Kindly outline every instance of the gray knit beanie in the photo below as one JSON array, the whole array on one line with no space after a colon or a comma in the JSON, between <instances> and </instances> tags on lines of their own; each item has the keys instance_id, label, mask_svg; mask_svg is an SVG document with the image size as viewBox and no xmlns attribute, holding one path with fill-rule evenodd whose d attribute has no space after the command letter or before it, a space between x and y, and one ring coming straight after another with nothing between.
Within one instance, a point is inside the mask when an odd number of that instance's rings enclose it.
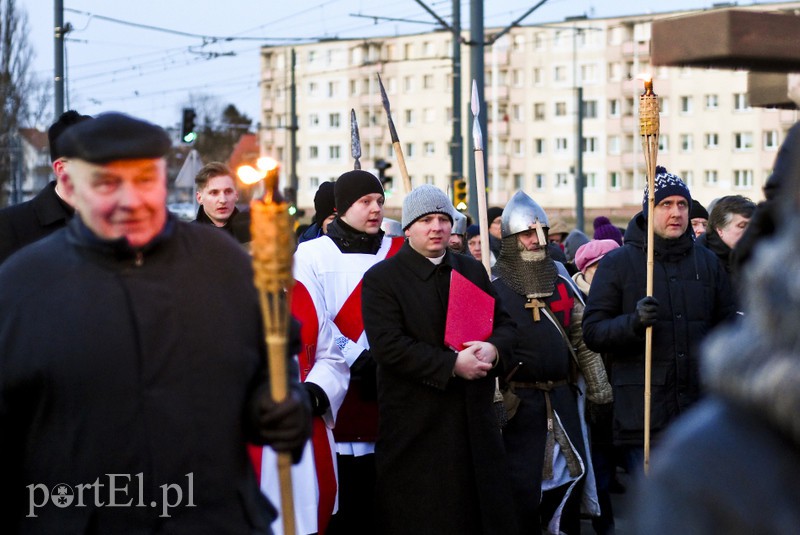
<instances>
[{"instance_id":1,"label":"gray knit beanie","mask_svg":"<svg viewBox=\"0 0 800 535\"><path fill-rule=\"evenodd\" d=\"M405 198L403 203L402 222L403 231L405 230L418 219L426 215L436 213L440 213L448 216L452 224L454 217L454 208L451 201L443 191L432 185L428 184L424 184L412 190Z\"/></svg>"}]
</instances>

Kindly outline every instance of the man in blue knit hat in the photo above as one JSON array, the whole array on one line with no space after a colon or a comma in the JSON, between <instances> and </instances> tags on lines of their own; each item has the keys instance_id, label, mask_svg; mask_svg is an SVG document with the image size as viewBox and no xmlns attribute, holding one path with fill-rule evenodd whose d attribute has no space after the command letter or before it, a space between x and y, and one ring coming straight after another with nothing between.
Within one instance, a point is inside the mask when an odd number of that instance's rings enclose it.
<instances>
[{"instance_id":1,"label":"man in blue knit hat","mask_svg":"<svg viewBox=\"0 0 800 535\"><path fill-rule=\"evenodd\" d=\"M614 395L614 442L625 449L633 470L642 466L644 423L643 419L645 340L645 329L653 326L651 414L651 439L656 444L664 428L700 398L700 385L698 371L699 345L711 328L735 315L735 305L727 274L713 253L695 244L689 223L690 191L681 178L658 166L655 179L653 215L648 213L648 192L645 188L642 212L635 215L627 227L622 247L608 253L599 263L583 319L584 340L590 349L607 354ZM653 296L646 296L647 217L653 217L655 262Z\"/></svg>"}]
</instances>

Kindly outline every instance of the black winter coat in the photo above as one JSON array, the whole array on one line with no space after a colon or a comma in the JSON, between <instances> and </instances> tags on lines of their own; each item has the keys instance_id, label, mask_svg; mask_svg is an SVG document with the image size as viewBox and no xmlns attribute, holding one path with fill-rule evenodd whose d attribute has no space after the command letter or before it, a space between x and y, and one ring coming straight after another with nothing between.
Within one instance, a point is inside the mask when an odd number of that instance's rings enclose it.
<instances>
[{"instance_id":1,"label":"black winter coat","mask_svg":"<svg viewBox=\"0 0 800 535\"><path fill-rule=\"evenodd\" d=\"M34 242L65 226L74 212L72 208L59 198L55 190L56 181L53 181L46 186L31 200L15 205L0 210L0 263L4 262L11 254L26 245Z\"/></svg>"},{"instance_id":2,"label":"black winter coat","mask_svg":"<svg viewBox=\"0 0 800 535\"><path fill-rule=\"evenodd\" d=\"M8 533L187 533L268 533L274 512L260 491L245 449L246 439L257 440L254 425L256 394L266 383L263 329L250 261L246 253L229 237L208 227L169 220L166 229L142 250L132 250L124 240L106 241L98 239L75 217L70 225L20 252L0 268L0 480L0 524ZM109 504L109 474L120 474L116 503L145 504L127 507L95 506L94 490L85 490L84 506L57 507L51 503L36 510L36 518L24 518L29 512L28 485L40 484L49 491L62 482L78 493L78 485L102 484L98 499ZM184 502L162 518L164 485L180 486ZM191 475L194 506L188 506Z\"/></svg>"},{"instance_id":3,"label":"black winter coat","mask_svg":"<svg viewBox=\"0 0 800 535\"><path fill-rule=\"evenodd\" d=\"M736 309L733 293L725 270L713 252L694 243L689 227L683 236L675 240L655 239L654 296L659 302L658 320L653 329L653 345L651 391L651 433L653 438L700 397L700 381L698 369L699 345L713 327L734 316ZM614 441L619 444L642 446L643 441L644 411L645 330L635 328L635 304L646 295L646 220L640 212L631 221L626 231L623 247L610 252L600 262L592 284L583 320L584 339L590 349L607 354L611 370L610 377L614 391Z\"/></svg>"},{"instance_id":4,"label":"black winter coat","mask_svg":"<svg viewBox=\"0 0 800 535\"><path fill-rule=\"evenodd\" d=\"M471 381L451 376L457 354L445 346L444 333L451 270L455 269L492 296L496 296L483 266L474 259L448 251L441 265L437 266L415 251L406 243L396 255L372 267L364 276L362 302L365 329L370 343L370 350L378 366L379 437L376 446L377 484L377 516L382 534L516 534L507 465L501 435L492 404L495 381L493 376ZM493 334L488 341L496 346L501 355L510 354L515 325L496 299Z\"/></svg>"}]
</instances>

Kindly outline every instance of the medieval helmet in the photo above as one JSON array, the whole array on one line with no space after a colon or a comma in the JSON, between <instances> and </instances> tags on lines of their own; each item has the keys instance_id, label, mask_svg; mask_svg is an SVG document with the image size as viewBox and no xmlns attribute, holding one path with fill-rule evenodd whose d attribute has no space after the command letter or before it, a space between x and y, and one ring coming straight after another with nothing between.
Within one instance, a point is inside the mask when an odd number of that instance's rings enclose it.
<instances>
[{"instance_id":1,"label":"medieval helmet","mask_svg":"<svg viewBox=\"0 0 800 535\"><path fill-rule=\"evenodd\" d=\"M452 229L450 234L458 234L463 235L466 233L467 225L467 219L465 215L460 212L456 210L454 212Z\"/></svg>"},{"instance_id":2,"label":"medieval helmet","mask_svg":"<svg viewBox=\"0 0 800 535\"><path fill-rule=\"evenodd\" d=\"M542 207L523 191L519 190L512 197L504 209L501 220L501 234L503 238L532 229L541 228L549 228L548 218Z\"/></svg>"}]
</instances>

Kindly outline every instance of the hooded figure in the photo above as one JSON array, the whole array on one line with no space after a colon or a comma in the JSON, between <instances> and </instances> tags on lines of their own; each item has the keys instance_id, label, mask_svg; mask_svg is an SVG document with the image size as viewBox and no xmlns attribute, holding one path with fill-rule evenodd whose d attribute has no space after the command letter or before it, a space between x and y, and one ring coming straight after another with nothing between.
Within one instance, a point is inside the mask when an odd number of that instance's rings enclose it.
<instances>
[{"instance_id":1,"label":"hooded figure","mask_svg":"<svg viewBox=\"0 0 800 535\"><path fill-rule=\"evenodd\" d=\"M584 306L580 295L563 265L552 260L547 247L548 218L540 206L522 191L518 191L504 209L502 225L502 249L494 270L498 277L493 283L498 294L517 325L517 343L509 361L504 363L509 372L506 376L508 387L522 400L516 413L510 420L503 434L512 469L512 483L521 531L527 533L537 531L542 521L551 533L579 531L582 494L588 510L595 515L599 514L583 414L584 399L577 392L584 392L591 403L605 406L612 401L611 391L600 356L588 350L583 343L581 324ZM578 375L571 373L574 359L579 369Z\"/></svg>"}]
</instances>

